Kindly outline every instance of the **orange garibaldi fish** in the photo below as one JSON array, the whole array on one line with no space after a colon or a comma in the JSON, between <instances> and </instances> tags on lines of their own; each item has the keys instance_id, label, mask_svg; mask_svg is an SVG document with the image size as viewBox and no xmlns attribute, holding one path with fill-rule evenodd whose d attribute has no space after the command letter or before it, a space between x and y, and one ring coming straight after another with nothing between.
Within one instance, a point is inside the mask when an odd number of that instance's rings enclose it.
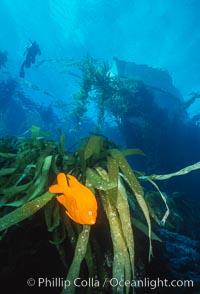
<instances>
[{"instance_id":1,"label":"orange garibaldi fish","mask_svg":"<svg viewBox=\"0 0 200 294\"><path fill-rule=\"evenodd\" d=\"M49 192L54 193L61 193L62 195L57 196L57 200L66 208L66 214L74 221L80 224L88 224L90 225L95 224L97 215L97 202L95 197L91 190L90 190L85 186L80 183L75 177L71 175L67 175L67 176L63 173L59 173L57 176L57 181L58 183L49 187Z\"/></svg>"}]
</instances>

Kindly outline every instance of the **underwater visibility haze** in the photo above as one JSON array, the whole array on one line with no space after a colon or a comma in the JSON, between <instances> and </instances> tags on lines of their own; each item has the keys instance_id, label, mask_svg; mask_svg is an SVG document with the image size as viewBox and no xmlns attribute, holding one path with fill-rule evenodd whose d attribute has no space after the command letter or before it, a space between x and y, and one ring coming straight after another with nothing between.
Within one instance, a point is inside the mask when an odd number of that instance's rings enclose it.
<instances>
[{"instance_id":1,"label":"underwater visibility haze","mask_svg":"<svg viewBox=\"0 0 200 294\"><path fill-rule=\"evenodd\" d=\"M200 166L200 59L199 55L200 39L199 0L44 0L1 0L0 5L0 261L0 290L5 289L10 293L91 293L164 293L169 293L192 294L200 293L200 213L200 194L199 190Z\"/></svg>"}]
</instances>

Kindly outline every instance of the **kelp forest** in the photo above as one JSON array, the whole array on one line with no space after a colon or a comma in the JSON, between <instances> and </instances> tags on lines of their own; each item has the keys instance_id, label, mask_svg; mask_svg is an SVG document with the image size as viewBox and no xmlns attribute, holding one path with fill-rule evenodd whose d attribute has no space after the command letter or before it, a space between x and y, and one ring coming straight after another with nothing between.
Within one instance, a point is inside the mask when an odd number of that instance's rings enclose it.
<instances>
[{"instance_id":1,"label":"kelp forest","mask_svg":"<svg viewBox=\"0 0 200 294\"><path fill-rule=\"evenodd\" d=\"M149 286L148 292L140 285L140 281L146 277L155 278L159 271L160 277L174 278L167 267L162 266L162 262L168 261L170 267L174 266L174 275L178 277L180 270L175 267L172 259L173 244L177 243L183 251L191 247L198 262L197 245L194 240L199 237L199 232L195 231L191 235L191 227L198 227L199 221L198 206L190 200L189 192L193 193L197 181L192 180L199 172L200 166L199 155L200 139L194 136L192 143L188 141L181 130L184 126L184 132L196 133L200 132L198 122L188 118L186 110L200 95L194 92L186 104L177 99L169 111L161 107L155 98L163 93L157 89L153 89L141 81L112 74L111 68L106 62L88 56L82 61L44 60L36 65L40 68L46 64L58 63L67 69L67 74L78 82L78 91L74 94L69 111L63 103L61 109L69 113L67 121L59 122L58 116L53 107L43 108L26 96L19 81L9 78L0 80L2 115L0 146L0 236L1 276L11 290L9 280L13 281L17 293L85 293L150 293L153 288ZM66 212L74 211L84 218L84 211L79 211L78 204L82 195L74 193L67 179L67 174L73 176L93 193L97 203L97 217L94 224L76 222ZM70 191L71 202L63 205L58 201L59 193L65 192L52 193L48 189L55 184L59 173L66 175L66 182ZM20 135L16 136L9 134L9 124L11 124L12 110L11 104L18 108L23 117L19 122ZM95 118L87 117L88 108L92 103L96 109ZM110 138L105 129L111 134L123 133L121 142L116 138ZM88 130L82 138L83 127L90 121L94 127ZM6 53L2 52L0 62L2 66L6 63ZM184 195L179 181L183 181L188 187ZM33 118L35 112L37 119L30 127L29 114ZM42 92L40 88L26 83L26 87ZM55 131L55 121L59 127ZM5 131L8 124L8 135ZM71 139L75 144L69 144ZM45 91L44 95L51 95ZM168 249L164 250L167 243Z\"/></svg>"}]
</instances>

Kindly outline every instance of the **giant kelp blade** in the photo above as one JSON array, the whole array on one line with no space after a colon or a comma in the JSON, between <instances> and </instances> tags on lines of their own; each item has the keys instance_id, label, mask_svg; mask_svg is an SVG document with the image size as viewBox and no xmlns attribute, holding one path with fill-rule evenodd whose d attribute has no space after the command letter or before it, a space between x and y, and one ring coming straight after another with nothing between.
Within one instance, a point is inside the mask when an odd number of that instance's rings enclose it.
<instances>
[{"instance_id":1,"label":"giant kelp blade","mask_svg":"<svg viewBox=\"0 0 200 294\"><path fill-rule=\"evenodd\" d=\"M149 231L149 261L152 254L151 234L151 224L149 212L146 202L144 198L144 192L140 184L137 179L128 163L121 152L120 151L116 149L111 149L110 152L111 156L118 162L119 166L122 171L124 175L124 178L127 182L132 190L139 205L144 215L148 225Z\"/></svg>"},{"instance_id":2,"label":"giant kelp blade","mask_svg":"<svg viewBox=\"0 0 200 294\"><path fill-rule=\"evenodd\" d=\"M140 176L139 179L148 181L152 184L154 185L154 186L158 191L166 206L166 212L160 222L163 226L164 225L166 221L169 214L169 208L167 204L167 202L164 195L160 190L156 183L152 180L164 180L172 178L172 177L184 175L198 169L200 169L200 162L196 162L198 163L193 164L182 169L176 172L168 174L162 175L155 175L155 174L148 176Z\"/></svg>"},{"instance_id":3,"label":"giant kelp blade","mask_svg":"<svg viewBox=\"0 0 200 294\"><path fill-rule=\"evenodd\" d=\"M61 224L53 230L52 234L53 236L53 240L50 241L50 243L56 246L57 246L58 251L62 259L63 256L62 251L58 249L62 248L60 246L64 241L66 238L66 232L64 226ZM65 265L65 260L64 259L62 260Z\"/></svg>"},{"instance_id":4,"label":"giant kelp blade","mask_svg":"<svg viewBox=\"0 0 200 294\"><path fill-rule=\"evenodd\" d=\"M100 169L97 168L96 170L89 168L87 168L86 172L86 176L88 184L88 187L92 186L99 190L103 190L105 191L117 187L117 183L109 181L107 181L103 178L102 177L99 173L101 172Z\"/></svg>"},{"instance_id":5,"label":"giant kelp blade","mask_svg":"<svg viewBox=\"0 0 200 294\"><path fill-rule=\"evenodd\" d=\"M60 218L59 205L57 200L55 198L54 201L48 202L44 209L45 219L47 227L49 232L52 232L59 226L60 222Z\"/></svg>"},{"instance_id":6,"label":"giant kelp blade","mask_svg":"<svg viewBox=\"0 0 200 294\"><path fill-rule=\"evenodd\" d=\"M35 198L44 192L44 190L45 186L48 181L48 175L52 160L52 155L50 155L44 158L43 159L43 163L40 167L40 171L36 171L35 173L37 173L37 178L35 174L34 179L36 180L31 180L31 181L24 185L2 189L6 197L4 197L4 202L1 203L1 200L0 202L0 206L13 206L18 207ZM25 190L25 196L21 198L11 201L10 202L11 196L16 195L20 192L24 192Z\"/></svg>"},{"instance_id":7,"label":"giant kelp blade","mask_svg":"<svg viewBox=\"0 0 200 294\"><path fill-rule=\"evenodd\" d=\"M43 190L45 185L48 180L48 176L49 170L51 166L52 159L52 155L48 155L44 160L40 176L38 176L34 184L33 185L33 189L34 190L30 191L31 194L28 200L31 200L38 196Z\"/></svg>"},{"instance_id":8,"label":"giant kelp blade","mask_svg":"<svg viewBox=\"0 0 200 294\"><path fill-rule=\"evenodd\" d=\"M87 249L88 242L90 233L90 226L88 225L84 225L83 228L82 232L79 235L76 246L72 263L68 272L66 280L71 282L69 287L65 289L62 290L62 294L68 293L70 294L74 294L76 289L75 290L75 286L74 282L75 280L79 275L81 263L85 257Z\"/></svg>"},{"instance_id":9,"label":"giant kelp blade","mask_svg":"<svg viewBox=\"0 0 200 294\"><path fill-rule=\"evenodd\" d=\"M9 175L16 171L17 168L2 168L4 169L0 169L0 176L4 176Z\"/></svg>"},{"instance_id":10,"label":"giant kelp blade","mask_svg":"<svg viewBox=\"0 0 200 294\"><path fill-rule=\"evenodd\" d=\"M15 158L16 156L16 154L12 153L8 153L0 152L0 157L7 158Z\"/></svg>"},{"instance_id":11,"label":"giant kelp blade","mask_svg":"<svg viewBox=\"0 0 200 294\"><path fill-rule=\"evenodd\" d=\"M135 148L131 148L129 149L123 150L122 153L124 156L133 155L145 155L145 154L141 149Z\"/></svg>"},{"instance_id":12,"label":"giant kelp blade","mask_svg":"<svg viewBox=\"0 0 200 294\"><path fill-rule=\"evenodd\" d=\"M161 225L164 225L168 217L170 212L167 202L165 195L161 191L157 185L151 178L147 178L148 181L156 188L160 195L162 199L165 204L166 208L166 211L160 222Z\"/></svg>"},{"instance_id":13,"label":"giant kelp blade","mask_svg":"<svg viewBox=\"0 0 200 294\"><path fill-rule=\"evenodd\" d=\"M3 196L0 201L0 207L3 206L12 206L16 207L20 206L24 204L24 199L22 198L18 200L11 200L13 196L25 191L29 188L32 182L31 180L31 182L18 186L13 186L6 188L2 188L0 189L0 193L4 195Z\"/></svg>"},{"instance_id":14,"label":"giant kelp blade","mask_svg":"<svg viewBox=\"0 0 200 294\"><path fill-rule=\"evenodd\" d=\"M168 174L162 175L155 175L155 174L148 176L141 176L140 179L145 180L149 178L151 179L158 180L163 180L170 179L172 177L177 176L184 175L191 172L192 171L199 169L200 169L200 162L196 162L198 163L193 164L182 169L176 172Z\"/></svg>"},{"instance_id":15,"label":"giant kelp blade","mask_svg":"<svg viewBox=\"0 0 200 294\"><path fill-rule=\"evenodd\" d=\"M84 152L84 159L86 160L90 158L91 156L95 156L93 157L98 158L98 156L99 156L102 145L102 137L98 136L92 136L88 139L88 143L87 141Z\"/></svg>"},{"instance_id":16,"label":"giant kelp blade","mask_svg":"<svg viewBox=\"0 0 200 294\"><path fill-rule=\"evenodd\" d=\"M126 242L126 245L128 249L132 272L132 277L134 277L134 268L135 252L134 243L133 232L131 224L130 209L129 211L128 196L126 190L124 186L121 178L119 178L118 188L117 207L122 226L123 235ZM131 280L131 275L130 278Z\"/></svg>"},{"instance_id":17,"label":"giant kelp blade","mask_svg":"<svg viewBox=\"0 0 200 294\"><path fill-rule=\"evenodd\" d=\"M131 217L131 220L134 226L144 234L148 237L148 227L141 222L137 219L133 217ZM152 230L152 232L151 236L152 240L162 242L162 241Z\"/></svg>"},{"instance_id":18,"label":"giant kelp blade","mask_svg":"<svg viewBox=\"0 0 200 294\"><path fill-rule=\"evenodd\" d=\"M111 233L111 236L113 244L113 250L114 254L113 261L113 270L112 268L113 278L114 278L118 281L122 280L123 279L130 279L131 275L131 270L130 261L127 248L125 242L123 235L121 224L116 208L111 204L110 197L109 198L110 191L99 191L99 192L103 206L104 209L108 219ZM124 293L124 288L119 286L115 288L116 293ZM128 288L127 286L126 293L128 293Z\"/></svg>"},{"instance_id":19,"label":"giant kelp blade","mask_svg":"<svg viewBox=\"0 0 200 294\"><path fill-rule=\"evenodd\" d=\"M89 277L93 277L94 275L94 265L93 254L92 249L89 242L88 241L87 249L85 257L85 260L87 264L88 272ZM92 293L92 289L91 288L89 292L88 290L88 293Z\"/></svg>"},{"instance_id":20,"label":"giant kelp blade","mask_svg":"<svg viewBox=\"0 0 200 294\"><path fill-rule=\"evenodd\" d=\"M40 127L36 126L33 125L29 130L24 133L24 134L30 131L31 133L31 137L34 138L41 138L46 137L52 135L48 132L42 132Z\"/></svg>"},{"instance_id":21,"label":"giant kelp blade","mask_svg":"<svg viewBox=\"0 0 200 294\"><path fill-rule=\"evenodd\" d=\"M107 163L108 173L109 179L110 181L115 183L116 185L116 190L117 192L118 182L119 170L119 166L116 160L109 156L107 158Z\"/></svg>"},{"instance_id":22,"label":"giant kelp blade","mask_svg":"<svg viewBox=\"0 0 200 294\"><path fill-rule=\"evenodd\" d=\"M107 216L111 232L111 239L112 237L114 255L113 260L113 277L119 280L123 278L129 280L134 276L134 250L133 235L131 225L129 209L127 198L127 196L122 188L122 183L119 190L118 181L119 173L118 166L118 162L113 158L109 156L107 159L108 161L107 165L108 169L108 172L101 167L96 167L95 170L89 169L87 174L87 181L89 176L91 180L92 186L99 190L99 194L101 198L102 203ZM113 183L113 186L109 189L105 189L109 183ZM123 293L124 290L120 288L117 289L118 293ZM126 287L126 293L129 293L129 287Z\"/></svg>"},{"instance_id":23,"label":"giant kelp blade","mask_svg":"<svg viewBox=\"0 0 200 294\"><path fill-rule=\"evenodd\" d=\"M130 214L129 208L128 199L125 188L119 176L118 164L115 159L109 157L107 158L108 164L108 172L102 168L98 167L96 169L100 176L106 181L115 183L116 187L112 189L106 190L106 195L105 193L107 199L101 198L104 202L104 209L106 212L111 228L111 233L113 229L117 235L117 223L118 225L118 232L119 230L118 238L121 238L121 245L115 250L115 246L113 251L116 251L120 248L124 247L122 254L124 254L124 260L125 258L124 267L124 271L125 279L131 280L131 277L134 277L134 247L133 234L131 225ZM114 259L117 263L118 258L115 254ZM126 292L129 293L129 287L126 287ZM113 215L108 213L113 209ZM112 221L110 221L109 217L112 217ZM115 228L112 227L115 222ZM106 207L107 204L110 207Z\"/></svg>"},{"instance_id":24,"label":"giant kelp blade","mask_svg":"<svg viewBox=\"0 0 200 294\"><path fill-rule=\"evenodd\" d=\"M41 196L36 199L33 200L18 208L12 212L0 218L0 231L2 231L20 222L29 217L35 213L44 206L48 202L54 197L54 194L47 192Z\"/></svg>"},{"instance_id":25,"label":"giant kelp blade","mask_svg":"<svg viewBox=\"0 0 200 294\"><path fill-rule=\"evenodd\" d=\"M115 183L116 187L113 188L110 194L111 194L110 200L111 200L114 205L116 205L117 201L117 199L116 195L118 195L118 185L119 169L118 162L117 164L116 160L109 156L107 158L107 165L109 181ZM114 197L111 196L113 195Z\"/></svg>"},{"instance_id":26,"label":"giant kelp blade","mask_svg":"<svg viewBox=\"0 0 200 294\"><path fill-rule=\"evenodd\" d=\"M40 155L39 158L35 159L37 161L35 170L34 179L32 180L36 181L41 174L42 170L46 169L47 171L49 164L51 164L52 159L52 155L51 154L53 150L54 150L56 146L52 144L48 146L47 146Z\"/></svg>"},{"instance_id":27,"label":"giant kelp blade","mask_svg":"<svg viewBox=\"0 0 200 294\"><path fill-rule=\"evenodd\" d=\"M60 151L63 156L65 154L66 140L66 136L62 130L60 130Z\"/></svg>"},{"instance_id":28,"label":"giant kelp blade","mask_svg":"<svg viewBox=\"0 0 200 294\"><path fill-rule=\"evenodd\" d=\"M28 130L31 132L31 136L35 138L40 136L41 130L41 128L37 126L34 126L34 125Z\"/></svg>"}]
</instances>

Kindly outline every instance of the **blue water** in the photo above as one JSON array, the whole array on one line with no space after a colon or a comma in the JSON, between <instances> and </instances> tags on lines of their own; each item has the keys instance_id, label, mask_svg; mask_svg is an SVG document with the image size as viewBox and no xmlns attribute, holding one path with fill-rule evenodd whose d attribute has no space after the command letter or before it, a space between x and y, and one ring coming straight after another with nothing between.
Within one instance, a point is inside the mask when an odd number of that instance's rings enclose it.
<instances>
[{"instance_id":1,"label":"blue water","mask_svg":"<svg viewBox=\"0 0 200 294\"><path fill-rule=\"evenodd\" d=\"M199 62L198 49L200 40L198 15L199 1L177 0L162 1L158 0L142 0L108 1L104 0L98 1L84 1L78 0L66 1L62 0L58 1L45 1L1 0L0 18L1 30L0 39L1 47L8 49L10 64L13 74L17 74L19 65L25 48L30 40L37 40L42 49L43 58L77 58L89 53L93 56L110 60L115 55L123 59L166 69L170 72L176 85L186 98L190 91L198 90L198 68ZM53 72L47 73L41 79L40 72L31 71L29 77L44 87L48 85L53 77ZM47 89L58 95L62 93L52 85Z\"/></svg>"},{"instance_id":2,"label":"blue water","mask_svg":"<svg viewBox=\"0 0 200 294\"><path fill-rule=\"evenodd\" d=\"M174 86L180 93L182 103L190 98L191 92L199 92L199 70L200 64L199 55L200 35L198 15L200 1L176 0L168 0L164 1L156 0L114 1L74 0L67 1L61 0L28 1L18 0L2 0L0 4L0 48L1 52L7 51L7 63L0 68L1 90L1 113L0 136L13 135L21 136L33 125L38 125L44 130L51 132L53 138L58 139L58 128L63 129L68 137L69 147L77 143L77 138L88 136L88 132L96 130L97 116L97 105L91 100L87 107L84 119L79 127L73 116L74 96L79 90L80 81L78 69L66 67L66 62L81 60L88 54L94 58L104 60L109 64L112 74L116 74L116 67L113 59L116 55L118 59L167 71ZM137 124L142 124L143 118L138 118L133 115L127 119L120 130L108 115L105 118L105 124L101 132L120 145L127 147L137 147L143 149L148 157L152 156L152 151L158 156L160 164L145 166L138 164L138 168L144 168L150 172L165 173L174 171L199 161L199 143L200 139L199 123L200 99L196 99L187 109L185 114L178 112L174 114L174 120L166 131L167 119L170 114L171 98L163 93L162 101L165 105L164 111L152 113L152 123L156 131L147 141L142 141L137 135ZM37 42L41 51L41 55L36 55L36 63L25 69L25 78L20 78L19 74L21 66L25 59L24 53L33 40ZM162 128L167 132L156 139L156 132L162 132ZM142 111L147 113L151 112L151 108L144 106ZM194 124L191 120L197 117ZM193 178L199 175L198 170ZM147 99L143 105L148 104Z\"/></svg>"},{"instance_id":3,"label":"blue water","mask_svg":"<svg viewBox=\"0 0 200 294\"><path fill-rule=\"evenodd\" d=\"M84 1L78 0L67 1L63 0L55 1L46 0L42 1L2 0L0 6L0 20L1 28L0 41L2 49L7 49L9 54L9 64L12 68L12 75L17 74L24 50L30 40L37 40L42 50L42 58L79 58L88 53L95 57L110 60L115 55L122 59L143 63L168 70L172 76L175 84L186 98L190 91L198 90L199 55L198 50L200 41L198 12L200 4L198 0L189 1L185 0L169 0L165 1L155 0L127 0L123 1L89 0ZM56 87L50 83L56 73L41 70L42 72L31 71L28 78L59 96L64 92L62 87L59 92L58 87L65 79L60 76L59 82ZM41 74L45 75L42 79Z\"/></svg>"}]
</instances>

